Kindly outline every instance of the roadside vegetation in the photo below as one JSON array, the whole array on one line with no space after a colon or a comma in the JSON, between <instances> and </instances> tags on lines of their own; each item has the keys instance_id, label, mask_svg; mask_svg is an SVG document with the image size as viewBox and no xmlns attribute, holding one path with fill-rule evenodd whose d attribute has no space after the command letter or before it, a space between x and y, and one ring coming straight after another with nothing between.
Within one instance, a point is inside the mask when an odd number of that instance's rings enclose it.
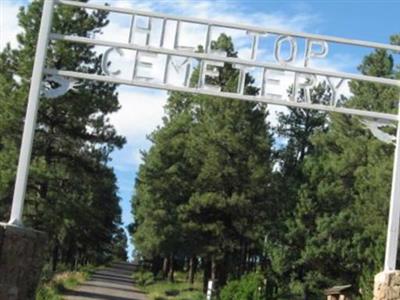
<instances>
[{"instance_id":1,"label":"roadside vegetation","mask_svg":"<svg viewBox=\"0 0 400 300\"><path fill-rule=\"evenodd\" d=\"M60 295L63 291L74 288L85 281L88 280L96 268L90 264L86 266L82 267L75 271L61 271L50 278L48 274L45 270L39 287L36 294L36 300L62 300ZM60 270L64 269L60 266Z\"/></svg>"},{"instance_id":2,"label":"roadside vegetation","mask_svg":"<svg viewBox=\"0 0 400 300\"><path fill-rule=\"evenodd\" d=\"M205 294L203 291L203 283L200 277L195 279L193 283L188 282L188 272L176 272L175 277L173 282L161 278L153 275L153 273L147 271L143 268L132 275L133 279L136 285L146 292L150 300L205 300L206 298ZM263 275L259 272L253 272L244 276L238 280L229 280L225 286L221 290L219 295L213 294L213 299L226 300L261 300L265 299L265 287Z\"/></svg>"},{"instance_id":3,"label":"roadside vegetation","mask_svg":"<svg viewBox=\"0 0 400 300\"><path fill-rule=\"evenodd\" d=\"M133 279L136 285L141 288L147 293L147 297L151 300L203 300L205 299L202 289L202 281L196 280L192 283L187 282L187 273L181 272L176 272L174 282L169 281L153 275L154 274L143 269L133 273Z\"/></svg>"}]
</instances>

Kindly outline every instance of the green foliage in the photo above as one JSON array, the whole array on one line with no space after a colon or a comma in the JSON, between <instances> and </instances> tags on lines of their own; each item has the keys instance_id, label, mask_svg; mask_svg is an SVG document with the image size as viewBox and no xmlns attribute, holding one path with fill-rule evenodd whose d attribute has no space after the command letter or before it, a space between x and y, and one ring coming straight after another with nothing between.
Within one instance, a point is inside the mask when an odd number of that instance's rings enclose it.
<instances>
[{"instance_id":1,"label":"green foliage","mask_svg":"<svg viewBox=\"0 0 400 300\"><path fill-rule=\"evenodd\" d=\"M299 186L296 197L297 201L291 217L286 221L287 231L278 244L278 248L290 248L290 256L284 255L287 273L293 280L289 287L292 292L308 299L320 299L321 290L332 285L349 284L361 289L362 294L358 295L361 299L372 299L373 275L380 271L383 264L384 250L393 158L393 146L382 142L373 137L361 124L358 118L332 114L324 129L315 131L310 139L313 151L306 156L302 167L303 181ZM354 95L343 104L347 106L370 110L395 113L397 109L398 89L380 85L362 82L350 82L350 88ZM366 57L359 68L362 73L375 76L396 77L399 71L395 68L392 55L386 51L378 50Z\"/></svg>"},{"instance_id":2,"label":"green foliage","mask_svg":"<svg viewBox=\"0 0 400 300\"><path fill-rule=\"evenodd\" d=\"M127 261L128 257L127 251L128 245L128 239L124 229L120 227L121 228L118 228L114 234L110 247L111 247L111 251L112 259L115 261Z\"/></svg>"},{"instance_id":3,"label":"green foliage","mask_svg":"<svg viewBox=\"0 0 400 300\"><path fill-rule=\"evenodd\" d=\"M140 286L144 287L153 283L155 279L153 273L143 270L137 270L132 276L133 279L135 283L136 284Z\"/></svg>"},{"instance_id":4,"label":"green foliage","mask_svg":"<svg viewBox=\"0 0 400 300\"><path fill-rule=\"evenodd\" d=\"M163 125L150 135L152 146L144 155L135 186L136 193L132 201L135 222L133 236L138 253L144 257L201 256L217 265L216 275L223 282L226 278L228 272L225 267L236 269L245 268L244 263L237 265L234 261L244 249L256 249L264 234L262 220L268 219L273 204L270 185L265 184L271 180L272 164L272 152L271 148L273 141L266 118L268 114L265 105L247 102L180 93L171 93L166 106L166 115ZM219 71L220 76L216 79L207 78L210 84L220 85L224 91L232 91L237 88L239 71L226 63ZM236 56L231 39L223 34L211 44L213 48L226 51L229 56ZM252 86L254 79L250 76L246 76L246 93L255 94L259 91ZM192 79L193 83L197 80L198 72L194 72Z\"/></svg>"},{"instance_id":5,"label":"green foliage","mask_svg":"<svg viewBox=\"0 0 400 300\"><path fill-rule=\"evenodd\" d=\"M117 111L119 107L115 85L95 82L84 82L74 91L70 91L65 95L56 99L41 98L25 204L24 224L46 232L49 236L48 255L52 262L52 270L56 269L60 259L71 268L88 262L99 263L112 259L113 243L120 244L114 240L118 232L121 219L121 211L114 172L108 165L111 151L124 145L125 139L118 135L109 121L108 115ZM34 1L21 9L18 17L22 31L18 36L19 45L17 49L5 48L0 54L0 65L2 71L0 75L0 215L2 220L7 220L9 215L25 111L42 9L43 1ZM93 46L78 45L57 41L49 44L47 65L58 69L79 70L96 73L100 72L101 57L94 50ZM64 6L56 6L54 15L53 32L87 36L100 32L107 23L107 12L88 12L82 9ZM124 257L123 253L119 253L117 257ZM73 22L64 21L73 18Z\"/></svg>"},{"instance_id":6,"label":"green foliage","mask_svg":"<svg viewBox=\"0 0 400 300\"><path fill-rule=\"evenodd\" d=\"M137 192L132 202L135 219L133 234L139 255L150 258L172 256L181 261L190 257L201 257L204 281L215 277L223 285L228 277L233 279L220 293L227 299L235 299L243 285L255 288L250 279L234 280L251 270L259 270L267 279L264 296L270 299L320 299L322 290L333 285L352 284L356 290L361 289L360 299L370 299L373 277L382 266L390 189L393 154L393 145L383 143L371 135L361 123L359 118L293 108L279 115L279 125L272 129L265 120L268 114L265 106L205 96L171 93L167 103L164 124L151 135L152 147L144 158L135 187ZM341 96L340 105L373 111L397 113L399 89L382 85L352 81L349 85L353 95L347 99ZM391 52L378 50L365 57L358 70L367 75L400 78L400 71ZM228 64L218 68L219 78L205 78L209 84L219 85L223 91L234 91L238 81L238 71ZM311 101L329 104L332 92L327 84L322 82L311 91ZM215 50L225 50L230 57L237 56L230 37L222 35L210 45ZM247 94L258 94L250 75L246 75L246 90ZM198 69L190 79L193 87L198 80ZM301 91L298 101L303 101L305 91ZM399 36L394 36L391 41L398 44ZM248 300L255 296L249 292Z\"/></svg>"},{"instance_id":7,"label":"green foliage","mask_svg":"<svg viewBox=\"0 0 400 300\"><path fill-rule=\"evenodd\" d=\"M149 152L144 154L144 161L139 173L133 205L136 220L134 237L139 253L148 257L175 254L190 256L194 254L212 260L214 274L223 284L228 272L234 277L243 272L240 264L233 267L229 261L240 261L244 251L253 250L268 278L266 293L272 299L291 295L313 299L319 297L322 289L331 285L350 283L363 288L365 295L370 295L370 277L378 271L383 255L383 241L385 224L389 189L390 169L393 147L375 140L360 124L358 119L299 109L290 109L289 113L279 115L280 124L275 131L279 138L286 140L277 150L274 157L271 148L273 142L269 126L265 121L267 114L265 107L242 102L180 93L171 93L166 109L165 124L151 135L153 145ZM340 101L347 106L391 112L396 110L398 90L362 82L352 82L350 86L354 96ZM394 61L389 53L379 50L364 59L359 71L369 75L395 77ZM219 70L219 79L209 79L211 84L220 85L223 91L233 91L237 84L238 72L227 64ZM332 94L328 86L322 83L312 91L312 101L329 103ZM217 41L213 41L212 48L226 50L229 56L236 56L231 39L222 34ZM240 281L232 281L224 293L232 300L240 286ZM248 93L258 93L252 86L253 79L247 75L246 86ZM272 172L273 163L280 165L276 172ZM194 72L192 83L198 80Z\"/></svg>"},{"instance_id":8,"label":"green foliage","mask_svg":"<svg viewBox=\"0 0 400 300\"><path fill-rule=\"evenodd\" d=\"M79 271L71 272L61 272L61 271L54 276L52 278L48 279L42 276L42 282L39 287L36 293L36 300L62 300L60 294L67 289L71 289L75 287L81 283L89 279L91 275L96 268L90 265L87 265L80 268Z\"/></svg>"},{"instance_id":9,"label":"green foliage","mask_svg":"<svg viewBox=\"0 0 400 300\"><path fill-rule=\"evenodd\" d=\"M259 300L264 299L262 294L263 288L263 276L257 273L251 273L244 276L238 280L229 281L223 289L221 290L220 297L221 300Z\"/></svg>"},{"instance_id":10,"label":"green foliage","mask_svg":"<svg viewBox=\"0 0 400 300\"><path fill-rule=\"evenodd\" d=\"M201 282L195 280L194 284L190 284L185 282L185 274L183 273L177 272L175 282L172 283L168 281L160 280L155 279L152 283L148 284L144 289L146 292L150 300L205 300L205 296L203 294L201 290Z\"/></svg>"},{"instance_id":11,"label":"green foliage","mask_svg":"<svg viewBox=\"0 0 400 300\"><path fill-rule=\"evenodd\" d=\"M36 300L62 300L61 296L58 293L54 288L47 286L43 286L45 287L39 287L39 288L36 295Z\"/></svg>"}]
</instances>

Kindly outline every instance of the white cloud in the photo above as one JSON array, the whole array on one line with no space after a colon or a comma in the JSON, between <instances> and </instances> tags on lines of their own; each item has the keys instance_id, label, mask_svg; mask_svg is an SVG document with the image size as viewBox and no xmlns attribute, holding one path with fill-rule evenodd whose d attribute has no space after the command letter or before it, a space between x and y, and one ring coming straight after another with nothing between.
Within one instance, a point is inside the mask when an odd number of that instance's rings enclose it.
<instances>
[{"instance_id":1,"label":"white cloud","mask_svg":"<svg viewBox=\"0 0 400 300\"><path fill-rule=\"evenodd\" d=\"M228 22L253 24L268 28L277 28L296 31L302 31L313 30L319 21L319 16L308 14L287 15L281 12L266 13L260 12L249 14L240 9L227 0L215 1L195 1L179 0L165 1L113 0L108 2L113 6L134 8L140 10L152 10L172 14L219 20ZM119 99L122 109L111 116L111 121L115 126L119 133L127 137L129 141L140 141L146 148L145 136L161 124L161 119L164 113L163 106L166 101L166 92L154 91L131 87L119 87L120 94ZM0 0L1 14L1 46L10 41L16 47L16 35L20 30L17 24L17 17L18 8L23 2ZM110 13L110 24L104 29L104 33L96 38L112 41L127 42L131 17L126 15ZM181 45L196 47L204 42L205 28L191 27L186 24L182 28L182 33L180 39ZM120 78L131 78L133 51L124 50L124 58L116 54L111 55L114 67L121 70ZM232 30L228 32L233 38L241 57L246 58L250 57L250 38L242 31ZM327 69L340 69L348 66L354 59L349 57L341 56L336 56L332 58L314 62L320 67ZM129 143L126 147L135 152L131 155L123 154L130 163L137 163L141 160L138 152L140 148L136 142L134 146ZM259 60L273 60L272 49L259 49ZM175 24L171 23L167 32L166 47L172 47L172 41L174 34ZM283 110L275 106L271 106L270 122L276 123L275 112ZM291 81L290 76L286 76L282 80L283 94ZM155 65L155 74L162 74L164 67L163 63ZM107 2L98 0L90 0L98 4ZM99 53L104 52L105 47L98 47ZM213 35L215 39L220 32L216 30ZM171 77L175 82L178 78ZM268 41L270 47L273 41Z\"/></svg>"},{"instance_id":2,"label":"white cloud","mask_svg":"<svg viewBox=\"0 0 400 300\"><path fill-rule=\"evenodd\" d=\"M251 24L264 27L286 29L299 31L311 28L315 23L320 21L319 17L314 14L304 14L289 15L282 12L258 13L248 14L238 2L233 3L232 1L226 0L213 1L207 0L200 1L178 0L170 0L166 1L154 0L140 1L142 0L115 0L108 1L111 5L116 6L148 11L157 11L172 14L209 19L228 22L247 24ZM106 2L101 0L92 0L92 2L101 3Z\"/></svg>"},{"instance_id":3,"label":"white cloud","mask_svg":"<svg viewBox=\"0 0 400 300\"><path fill-rule=\"evenodd\" d=\"M142 136L149 133L162 123L162 117L164 113L163 107L166 102L166 93L152 90L126 87L120 87L119 92L119 101L122 107L118 112L111 115L110 119L120 134L124 135L129 139L137 139Z\"/></svg>"},{"instance_id":4,"label":"white cloud","mask_svg":"<svg viewBox=\"0 0 400 300\"><path fill-rule=\"evenodd\" d=\"M151 10L172 14L219 20L228 22L253 24L268 28L277 28L298 31L313 31L314 25L320 21L317 15L303 13L292 15L288 15L282 12L257 12L249 14L227 0L213 1L206 0L202 1L174 0L169 1L151 0L144 1L136 0L114 0L110 1L96 0L90 1L99 4L107 2L114 6L134 8L140 10ZM166 101L166 93L130 87L119 87L120 95L119 99L122 107L119 112L111 116L111 120L120 134L125 135L129 140L133 139L144 141L145 136L161 124L161 119L163 115L163 106ZM14 47L16 44L16 35L20 30L17 24L17 17L18 7L24 2L7 0L0 0L1 14L1 40L0 46L4 46L6 42L11 42ZM98 38L114 41L127 42L129 32L130 16L112 13L110 17L110 23L104 30L104 34ZM181 44L195 46L204 39L204 29L186 27L183 31L181 37ZM348 66L350 62L354 62L353 58L341 56L336 56L331 59L317 61L318 67L337 70ZM132 61L133 54L124 49L124 57L118 61L118 55L113 55L113 63L122 70L121 77L128 79L131 75ZM250 53L249 40L242 32L232 31L230 33L235 40L239 53L243 57L248 57ZM260 49L259 56L261 60L266 59L271 60L273 52ZM164 67L163 64L155 64L155 74L161 74ZM138 162L139 156L136 151L128 160ZM273 118L276 110L281 110L271 106L271 121L276 122ZM99 48L99 53L103 52L105 48ZM287 77L286 82L283 86L290 84ZM171 44L171 38L166 44ZM173 29L169 36L173 36ZM175 27L173 23L170 27Z\"/></svg>"},{"instance_id":5,"label":"white cloud","mask_svg":"<svg viewBox=\"0 0 400 300\"><path fill-rule=\"evenodd\" d=\"M23 3L22 1L0 0L0 51L5 47L7 43L10 43L12 47L17 47L17 40L16 38L17 34L21 32L21 28L18 25L17 15L20 7Z\"/></svg>"},{"instance_id":6,"label":"white cloud","mask_svg":"<svg viewBox=\"0 0 400 300\"><path fill-rule=\"evenodd\" d=\"M150 0L146 1L132 0L115 0L109 2L112 6L132 8L139 10L156 11L174 15L182 15L235 23L251 24L268 28L276 28L297 31L305 31L315 29L314 25L320 21L318 16L304 13L292 15L274 11L269 13L259 12L248 14L227 0L216 1L191 1L183 0L161 1ZM118 130L127 137L145 135L154 129L157 123L153 118L144 117L138 122L128 122L129 111L137 107L135 102L123 100L128 98L137 99L147 99L148 95L131 88L130 90L122 93L120 98L122 109L112 119ZM131 16L111 13L109 26L104 29L104 34L98 38L112 41L127 42ZM196 47L199 43L203 45L205 36L205 27L191 27L187 24L183 24L180 39L181 45ZM231 29L228 33L232 36L242 58L248 58L250 54L250 37L246 36L245 32ZM139 111L144 112L137 115L142 117L147 115L146 110L155 111L159 121L163 113L162 106L165 101L157 101L149 107L147 101L141 101ZM113 59L116 68L122 71L119 77L124 78L131 78L125 74L130 74L133 64L127 60L122 64ZM172 47L175 25L171 22L167 31L166 47ZM267 57L270 61L272 57L272 49L265 50L260 48L259 55L261 60ZM282 110L275 106L271 106L270 122L276 123L275 112ZM163 74L164 64L154 64L154 73ZM284 81L283 88L285 93L290 80L289 76ZM221 30L216 29L213 35L214 40L220 34ZM335 67L329 62L324 62L324 67ZM124 58L132 57L127 50ZM101 3L106 2L101 0L92 0L92 2ZM165 93L159 94L160 98L165 97ZM156 44L157 37L151 41ZM153 24L153 28L158 26Z\"/></svg>"}]
</instances>

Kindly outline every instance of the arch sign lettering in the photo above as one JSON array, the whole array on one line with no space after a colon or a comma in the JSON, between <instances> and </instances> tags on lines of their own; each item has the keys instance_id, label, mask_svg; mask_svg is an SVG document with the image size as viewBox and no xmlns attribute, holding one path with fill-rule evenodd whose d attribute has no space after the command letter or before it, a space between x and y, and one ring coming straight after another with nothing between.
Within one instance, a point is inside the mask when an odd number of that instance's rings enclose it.
<instances>
[{"instance_id":1,"label":"arch sign lettering","mask_svg":"<svg viewBox=\"0 0 400 300\"><path fill-rule=\"evenodd\" d=\"M79 80L91 80L171 91L185 92L279 105L355 115L364 118L364 123L374 132L380 124L398 125L400 115L345 107L341 98L341 91L349 80L362 81L400 87L400 81L392 78L384 78L353 73L339 72L314 66L322 65L331 49L340 46L355 46L360 48L383 49L400 53L400 46L312 34L303 33L185 17L172 16L158 13L66 0L45 0L37 47L16 181L10 224L22 226L22 215L36 119L40 96L55 98L74 88ZM92 10L103 10L127 19L130 26L123 41L104 40L96 36L88 37L51 32L51 21L55 5L63 5ZM78 72L74 70L59 70L45 67L47 46L53 40L96 46L103 51L102 74L93 74ZM400 215L400 132L398 128L396 146L385 263L385 270L395 270L396 263ZM241 43L248 43L247 56L232 57L214 48L212 43L223 31L232 36L240 36ZM213 83L213 77L218 76L218 68L228 63L238 70L239 77L237 89L234 93L223 91ZM311 99L311 89L321 82L325 82L330 91L330 99L319 102ZM251 73L259 90L258 95L247 95L244 88L246 74ZM57 82L59 86L57 89L41 91L43 76L49 80ZM190 80L193 70L198 70L198 81L194 83Z\"/></svg>"}]
</instances>

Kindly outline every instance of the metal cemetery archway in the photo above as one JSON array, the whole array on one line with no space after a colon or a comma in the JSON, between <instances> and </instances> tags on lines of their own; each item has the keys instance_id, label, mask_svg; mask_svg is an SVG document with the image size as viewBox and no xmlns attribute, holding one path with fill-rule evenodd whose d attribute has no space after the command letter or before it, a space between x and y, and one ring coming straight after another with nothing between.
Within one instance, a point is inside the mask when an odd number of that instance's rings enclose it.
<instances>
[{"instance_id":1,"label":"metal cemetery archway","mask_svg":"<svg viewBox=\"0 0 400 300\"><path fill-rule=\"evenodd\" d=\"M31 83L11 214L10 223L22 227L22 216L32 147L43 76L50 76L64 86L64 93L73 86L62 77L91 80L173 91L186 92L294 107L319 110L360 116L366 118L381 120L379 124L397 121L397 132L392 187L384 269L386 271L395 270L398 244L400 213L400 136L399 115L341 107L338 100L337 92L345 80L357 80L400 87L400 80L310 68L308 63L313 59L321 59L327 56L330 43L388 50L400 53L400 46L340 38L336 37L279 30L185 17L179 17L150 12L64 0L45 0ZM65 5L89 9L102 10L130 17L131 23L127 42L114 42L73 35L66 35L50 32L54 5ZM97 46L108 47L103 56L103 75L90 74L67 70L45 69L46 54L50 39ZM211 49L212 32L217 29L236 30L246 34L251 41L251 53L249 59L233 58ZM239 70L239 81L237 93L222 92L206 80L218 75L217 67L229 62ZM191 47L180 45L180 34L183 26L188 24L202 28L205 36L203 42L204 52L198 53ZM122 49L134 51L132 78L117 78L121 70L111 70L109 57L113 53L123 57ZM310 89L321 77L332 89L332 96L329 104L310 103ZM274 62L261 62L257 60L257 52L261 38L267 35L277 35L273 53ZM256 97L244 94L244 80L247 70L251 69L260 71L261 92ZM293 75L290 84L293 88L292 97L288 98L278 93L271 93L267 87L279 84L288 73ZM191 59L199 63L199 81L196 87L189 86L190 64ZM150 73L159 57L163 58L163 73L158 81ZM297 57L299 44L296 39L304 40L304 55L301 67L294 65ZM177 84L175 80L171 80L170 66L183 76L183 83ZM296 97L300 90L305 91L305 100L300 103ZM155 23L159 28L156 44L154 41ZM144 41L140 43L135 43L135 35L141 35ZM48 97L56 97L57 93L46 92ZM172 36L171 46L165 45ZM172 26L174 30L174 34L168 34Z\"/></svg>"}]
</instances>

